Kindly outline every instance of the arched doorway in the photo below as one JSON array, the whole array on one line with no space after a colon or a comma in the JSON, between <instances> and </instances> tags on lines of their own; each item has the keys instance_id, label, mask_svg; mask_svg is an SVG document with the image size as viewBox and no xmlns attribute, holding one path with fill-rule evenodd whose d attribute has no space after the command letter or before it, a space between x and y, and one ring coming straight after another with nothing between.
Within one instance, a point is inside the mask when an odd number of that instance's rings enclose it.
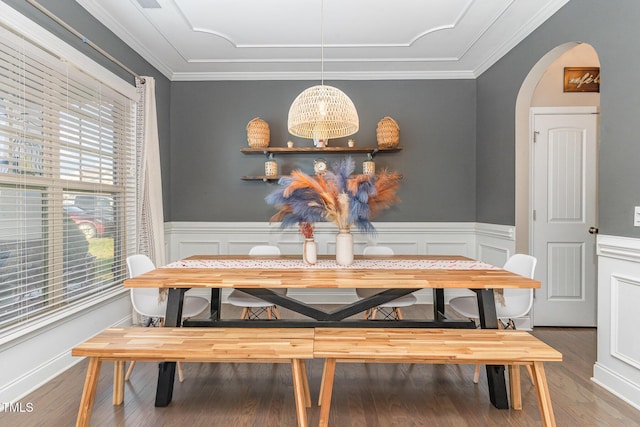
<instances>
[{"instance_id":1,"label":"arched doorway","mask_svg":"<svg viewBox=\"0 0 640 427\"><path fill-rule=\"evenodd\" d=\"M532 206L533 194L531 193L533 172L531 168L533 131L531 127L531 107L555 107L562 106L599 107L599 94L562 94L562 72L564 66L590 66L599 65L596 52L590 45L571 42L557 47L542 57L529 73L523 82L516 103L516 166L516 252L532 253L532 245L534 228L539 229L540 222L532 222L533 212ZM550 302L545 297L549 296L549 289L545 287L548 276L545 267L547 262L539 263L543 268L537 271L536 277L543 281L543 290L539 293L544 297L537 300L537 304ZM593 299L589 302L593 308L593 324L595 324L595 293L596 279L594 267L590 275L584 274L585 288L592 291ZM563 324L560 318L551 320L559 323L544 323L559 326L578 324L570 322L576 321L567 314L567 323ZM595 250L595 246L589 246L585 251ZM542 261L548 261L545 252ZM539 234L535 241L540 242ZM538 250L537 257L542 252ZM580 326L590 326L588 323ZM535 247L540 248L539 243ZM550 273L556 272L550 269ZM546 312L542 308L541 313Z\"/></svg>"}]
</instances>

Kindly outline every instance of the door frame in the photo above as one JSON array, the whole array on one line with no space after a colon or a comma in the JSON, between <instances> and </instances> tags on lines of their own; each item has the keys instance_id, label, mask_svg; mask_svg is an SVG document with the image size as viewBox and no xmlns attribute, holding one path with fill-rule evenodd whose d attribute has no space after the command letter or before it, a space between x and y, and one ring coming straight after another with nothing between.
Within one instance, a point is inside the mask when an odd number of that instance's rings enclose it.
<instances>
[{"instance_id":1,"label":"door frame","mask_svg":"<svg viewBox=\"0 0 640 427\"><path fill-rule=\"evenodd\" d=\"M515 252L525 253L529 252L529 227L531 211L529 196L529 183L531 179L530 158L532 131L530 127L530 114L531 104L536 87L551 64L566 52L579 44L578 42L567 42L552 49L539 59L529 72L521 85L516 99L515 112L515 229Z\"/></svg>"},{"instance_id":2,"label":"door frame","mask_svg":"<svg viewBox=\"0 0 640 427\"><path fill-rule=\"evenodd\" d=\"M533 242L535 241L533 216L535 175L534 170L534 157L533 153L534 147L534 119L536 115L582 115L599 114L600 110L599 106L563 106L561 107L530 107L529 112L529 165L528 202L528 253L533 253ZM596 180L595 185L596 185L594 198L595 202L595 222L594 226L598 227L598 205L599 201L598 194L598 160L599 152L598 148L599 144L599 127L596 137ZM596 262L594 277L595 291L597 296L598 280L597 264ZM535 310L532 309L529 317L530 327L533 328L534 324Z\"/></svg>"}]
</instances>

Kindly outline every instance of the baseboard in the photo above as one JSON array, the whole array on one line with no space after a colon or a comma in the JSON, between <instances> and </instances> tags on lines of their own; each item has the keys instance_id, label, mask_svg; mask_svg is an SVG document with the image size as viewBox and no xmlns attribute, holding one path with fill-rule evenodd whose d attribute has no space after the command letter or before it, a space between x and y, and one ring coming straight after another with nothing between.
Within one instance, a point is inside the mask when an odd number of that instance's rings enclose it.
<instances>
[{"instance_id":1,"label":"baseboard","mask_svg":"<svg viewBox=\"0 0 640 427\"><path fill-rule=\"evenodd\" d=\"M617 397L626 402L640 411L640 386L629 381L620 375L597 362L594 364L594 375L591 380Z\"/></svg>"}]
</instances>

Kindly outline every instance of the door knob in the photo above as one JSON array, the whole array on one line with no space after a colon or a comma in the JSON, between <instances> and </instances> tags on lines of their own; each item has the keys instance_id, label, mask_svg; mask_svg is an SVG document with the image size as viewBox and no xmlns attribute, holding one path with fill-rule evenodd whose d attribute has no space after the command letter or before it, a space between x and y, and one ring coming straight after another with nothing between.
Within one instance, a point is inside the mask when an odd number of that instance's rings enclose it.
<instances>
[{"instance_id":1,"label":"door knob","mask_svg":"<svg viewBox=\"0 0 640 427\"><path fill-rule=\"evenodd\" d=\"M593 227L593 226L589 228L588 232L591 234L598 234L599 231L597 227Z\"/></svg>"}]
</instances>

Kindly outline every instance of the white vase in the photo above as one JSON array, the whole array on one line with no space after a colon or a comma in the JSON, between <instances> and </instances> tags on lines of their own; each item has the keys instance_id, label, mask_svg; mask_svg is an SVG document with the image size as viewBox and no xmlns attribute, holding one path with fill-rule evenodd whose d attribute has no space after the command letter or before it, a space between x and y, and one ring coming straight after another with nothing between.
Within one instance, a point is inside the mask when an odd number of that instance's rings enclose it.
<instances>
[{"instance_id":1,"label":"white vase","mask_svg":"<svg viewBox=\"0 0 640 427\"><path fill-rule=\"evenodd\" d=\"M303 261L308 264L312 265L316 264L317 260L317 253L316 242L311 238L305 240L303 247Z\"/></svg>"},{"instance_id":2,"label":"white vase","mask_svg":"<svg viewBox=\"0 0 640 427\"><path fill-rule=\"evenodd\" d=\"M351 265L354 259L353 246L353 237L349 229L340 229L336 237L336 263L339 265Z\"/></svg>"}]
</instances>

